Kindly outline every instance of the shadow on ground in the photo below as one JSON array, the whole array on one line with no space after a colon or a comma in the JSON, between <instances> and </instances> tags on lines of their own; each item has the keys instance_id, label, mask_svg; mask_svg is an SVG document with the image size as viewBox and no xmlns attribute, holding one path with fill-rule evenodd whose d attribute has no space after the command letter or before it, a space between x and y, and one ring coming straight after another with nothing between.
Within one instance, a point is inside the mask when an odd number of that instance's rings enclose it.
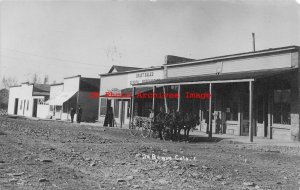
<instances>
[{"instance_id":1,"label":"shadow on ground","mask_svg":"<svg viewBox=\"0 0 300 190\"><path fill-rule=\"evenodd\" d=\"M225 138L212 137L212 138L200 136L190 136L190 140L188 140L192 143L206 142L210 142L214 143L215 142L219 142L225 139Z\"/></svg>"}]
</instances>

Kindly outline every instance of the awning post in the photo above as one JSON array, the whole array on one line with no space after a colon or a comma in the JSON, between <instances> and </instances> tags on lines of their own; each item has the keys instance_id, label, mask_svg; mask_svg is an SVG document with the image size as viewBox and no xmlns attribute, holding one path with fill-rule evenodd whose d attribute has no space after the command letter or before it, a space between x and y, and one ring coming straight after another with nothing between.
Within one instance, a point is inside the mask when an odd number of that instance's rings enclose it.
<instances>
[{"instance_id":1,"label":"awning post","mask_svg":"<svg viewBox=\"0 0 300 190\"><path fill-rule=\"evenodd\" d=\"M168 113L168 109L166 97L165 94L166 96L165 86L163 86L164 102L165 106L165 113Z\"/></svg>"},{"instance_id":2,"label":"awning post","mask_svg":"<svg viewBox=\"0 0 300 190\"><path fill-rule=\"evenodd\" d=\"M250 142L253 142L253 82L251 81L249 81L249 136Z\"/></svg>"},{"instance_id":3,"label":"awning post","mask_svg":"<svg viewBox=\"0 0 300 190\"><path fill-rule=\"evenodd\" d=\"M212 113L212 97L210 97L209 100L209 123L208 121L209 125L209 138L212 138L212 120L211 122L212 117L211 119ZM209 83L209 92L212 96L212 83Z\"/></svg>"},{"instance_id":4,"label":"awning post","mask_svg":"<svg viewBox=\"0 0 300 190\"><path fill-rule=\"evenodd\" d=\"M130 123L132 123L133 119L134 106L135 92L135 87L133 87L131 100L131 104L130 117Z\"/></svg>"},{"instance_id":5,"label":"awning post","mask_svg":"<svg viewBox=\"0 0 300 190\"><path fill-rule=\"evenodd\" d=\"M180 110L180 106L181 98L180 94L181 96L181 85L178 85L178 103L177 110L179 113Z\"/></svg>"},{"instance_id":6,"label":"awning post","mask_svg":"<svg viewBox=\"0 0 300 190\"><path fill-rule=\"evenodd\" d=\"M157 87L153 86L153 94L152 107L153 113L155 109L155 98L154 93L155 95L156 88Z\"/></svg>"}]
</instances>

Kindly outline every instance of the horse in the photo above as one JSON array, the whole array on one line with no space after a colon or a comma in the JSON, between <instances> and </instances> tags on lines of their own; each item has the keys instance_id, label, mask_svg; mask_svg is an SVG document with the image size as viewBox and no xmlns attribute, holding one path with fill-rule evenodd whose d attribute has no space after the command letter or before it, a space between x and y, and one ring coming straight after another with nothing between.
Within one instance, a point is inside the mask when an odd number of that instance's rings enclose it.
<instances>
[{"instance_id":1,"label":"horse","mask_svg":"<svg viewBox=\"0 0 300 190\"><path fill-rule=\"evenodd\" d=\"M191 129L194 129L199 121L197 121L197 119L199 120L195 114L190 113L186 113L184 116L183 122L182 129L184 129L184 136L185 140L189 140L189 134Z\"/></svg>"},{"instance_id":2,"label":"horse","mask_svg":"<svg viewBox=\"0 0 300 190\"><path fill-rule=\"evenodd\" d=\"M176 111L175 119L175 123L174 121L175 125L175 129L176 133L178 139L180 139L180 135L181 129L184 129L185 122L184 121L184 114L182 112L178 111L177 113Z\"/></svg>"}]
</instances>

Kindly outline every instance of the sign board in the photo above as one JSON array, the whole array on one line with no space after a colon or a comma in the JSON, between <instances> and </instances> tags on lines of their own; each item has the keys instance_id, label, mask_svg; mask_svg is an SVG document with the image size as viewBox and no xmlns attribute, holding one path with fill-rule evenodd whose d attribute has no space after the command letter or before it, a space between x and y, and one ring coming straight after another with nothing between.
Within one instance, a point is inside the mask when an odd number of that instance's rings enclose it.
<instances>
[{"instance_id":1,"label":"sign board","mask_svg":"<svg viewBox=\"0 0 300 190\"><path fill-rule=\"evenodd\" d=\"M163 79L163 69L159 69L161 70L156 70L140 72L136 73L130 73L128 76L128 82L130 86L134 84L144 83L147 82Z\"/></svg>"}]
</instances>

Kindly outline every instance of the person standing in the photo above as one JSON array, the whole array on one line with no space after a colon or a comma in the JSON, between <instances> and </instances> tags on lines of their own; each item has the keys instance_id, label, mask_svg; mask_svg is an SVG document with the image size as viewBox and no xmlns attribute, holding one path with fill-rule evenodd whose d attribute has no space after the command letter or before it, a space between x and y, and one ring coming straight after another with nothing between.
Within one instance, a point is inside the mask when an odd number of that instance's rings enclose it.
<instances>
[{"instance_id":1,"label":"person standing","mask_svg":"<svg viewBox=\"0 0 300 190\"><path fill-rule=\"evenodd\" d=\"M218 111L216 122L216 134L222 133L221 128L221 120L219 112Z\"/></svg>"},{"instance_id":2,"label":"person standing","mask_svg":"<svg viewBox=\"0 0 300 190\"><path fill-rule=\"evenodd\" d=\"M158 125L158 130L160 139L163 140L162 136L162 132L164 125L165 117L165 113L162 107L161 106L159 112L155 117L155 119Z\"/></svg>"},{"instance_id":3,"label":"person standing","mask_svg":"<svg viewBox=\"0 0 300 190\"><path fill-rule=\"evenodd\" d=\"M81 122L82 112L82 107L81 109L80 105L78 105L77 114L77 123L80 123Z\"/></svg>"},{"instance_id":4,"label":"person standing","mask_svg":"<svg viewBox=\"0 0 300 190\"><path fill-rule=\"evenodd\" d=\"M70 113L71 117L71 121L73 124L74 118L74 116L76 112L75 108L72 106L71 109Z\"/></svg>"},{"instance_id":5,"label":"person standing","mask_svg":"<svg viewBox=\"0 0 300 190\"><path fill-rule=\"evenodd\" d=\"M109 127L113 127L113 122L114 124L113 119L114 119L113 114L113 109L110 105L107 109L107 118Z\"/></svg>"}]
</instances>

